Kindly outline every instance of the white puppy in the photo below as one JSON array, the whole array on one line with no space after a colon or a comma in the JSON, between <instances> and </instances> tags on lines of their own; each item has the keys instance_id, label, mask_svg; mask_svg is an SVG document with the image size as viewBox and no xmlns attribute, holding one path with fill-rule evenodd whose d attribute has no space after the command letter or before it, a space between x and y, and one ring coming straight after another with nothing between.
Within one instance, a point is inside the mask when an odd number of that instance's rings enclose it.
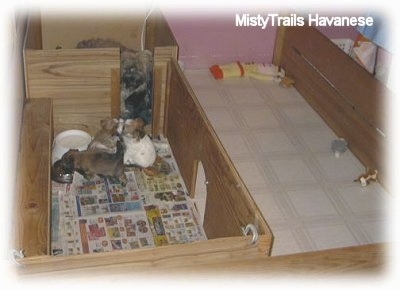
<instances>
[{"instance_id":1,"label":"white puppy","mask_svg":"<svg viewBox=\"0 0 400 290\"><path fill-rule=\"evenodd\" d=\"M154 145L152 141L148 135L144 131L144 121L139 118L134 119L129 119L125 121L124 128L122 132L122 136L125 146L124 160L124 164L129 165L136 165L145 168L149 167L153 165L156 159L156 153Z\"/></svg>"}]
</instances>

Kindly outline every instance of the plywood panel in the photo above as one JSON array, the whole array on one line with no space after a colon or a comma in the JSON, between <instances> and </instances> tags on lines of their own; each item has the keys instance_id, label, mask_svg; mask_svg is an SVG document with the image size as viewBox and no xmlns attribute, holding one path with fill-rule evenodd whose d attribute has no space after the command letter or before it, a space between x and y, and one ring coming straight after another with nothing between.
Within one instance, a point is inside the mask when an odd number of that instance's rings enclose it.
<instances>
[{"instance_id":1,"label":"plywood panel","mask_svg":"<svg viewBox=\"0 0 400 290\"><path fill-rule=\"evenodd\" d=\"M131 260L121 253L115 253L115 263L102 264L106 256L100 253L97 259L98 264L94 263L94 256L91 265L81 262L78 269L74 269L73 264L78 264L80 259L75 259L71 262L66 259L56 259L49 264L38 261L28 263L27 267L18 269L20 274L30 274L24 278L40 278L47 279L51 277L93 277L97 275L112 277L121 277L125 278L133 273L142 273L149 277L153 275L158 278L162 275L172 275L177 278L181 275L195 275L195 277L223 277L250 277L257 278L280 277L319 277L356 277L355 275L366 274L370 277L382 277L388 265L387 246L380 244L375 244L294 254L282 256L269 257L254 252L240 245L239 240L235 241L231 238L227 238L194 244L183 245L179 250L168 247L154 251L155 255L151 256L144 251L135 256ZM227 244L231 245L230 249L225 249Z\"/></svg>"},{"instance_id":2,"label":"plywood panel","mask_svg":"<svg viewBox=\"0 0 400 290\"><path fill-rule=\"evenodd\" d=\"M90 49L36 50L27 50L25 56L26 56L27 70L28 75L31 82L37 81L40 86L40 81L45 82L49 81L58 82L65 82L66 85L77 84L84 84L91 80L97 84L102 82L104 78L111 78L110 68L119 68L120 56L119 49L115 48L108 48L106 49Z\"/></svg>"},{"instance_id":3,"label":"plywood panel","mask_svg":"<svg viewBox=\"0 0 400 290\"><path fill-rule=\"evenodd\" d=\"M283 57L285 58L284 63L290 67L290 72L296 81L296 88L331 127L339 137L345 138L349 142L349 147L356 156L366 165L378 169L381 173L382 178L385 174L385 165L383 161L385 160L383 153L385 148L384 139L377 131L366 123L359 115L354 112L354 109L341 99L332 87L323 80L319 76L307 63L302 57L292 50L284 51ZM354 178L357 176L348 178Z\"/></svg>"},{"instance_id":4,"label":"plywood panel","mask_svg":"<svg viewBox=\"0 0 400 290\"><path fill-rule=\"evenodd\" d=\"M25 105L22 122L21 136L18 166L18 174L15 224L13 226L15 233L16 241L15 246L17 250L23 250L25 257L31 257L49 255L50 249L50 172L52 133L52 111L50 99L40 99L36 100L29 100Z\"/></svg>"},{"instance_id":5,"label":"plywood panel","mask_svg":"<svg viewBox=\"0 0 400 290\"><path fill-rule=\"evenodd\" d=\"M390 91L376 79L341 50L333 43L321 33L312 27L303 26L305 27L294 27L286 28L285 33L285 45L296 48L325 78L329 80L330 84L335 88L345 101L349 103L364 119L374 127L385 131L386 125L386 119L385 109L386 99L390 97Z\"/></svg>"},{"instance_id":6,"label":"plywood panel","mask_svg":"<svg viewBox=\"0 0 400 290\"><path fill-rule=\"evenodd\" d=\"M168 88L167 84L170 82L169 77L170 75L168 67L169 67L169 60L172 58L177 59L177 46L170 46L166 47L154 47L154 56L153 79L154 86L153 91L153 97L152 128L152 133L156 136L163 132L164 123L165 119L165 103L167 96Z\"/></svg>"},{"instance_id":7,"label":"plywood panel","mask_svg":"<svg viewBox=\"0 0 400 290\"><path fill-rule=\"evenodd\" d=\"M280 65L284 67L288 75L294 79L296 88L301 94L335 132L340 137L344 138L348 141L350 149L365 166L378 169L380 175L379 179L383 185L387 184L386 162L385 154L388 139L381 135L371 122L382 123L385 115L382 109L385 97L380 90L373 77L369 75L352 60L339 49L332 45L328 39L319 36L315 37L314 33L320 33L312 27L298 29L294 28L286 28L284 34L284 44L282 48ZM369 93L365 95L365 99L376 100L377 104L368 107L356 105L361 102L359 97L361 93L365 92L366 88L370 88ZM342 63L344 67L351 67L356 66L353 70L345 71L340 70ZM331 55L322 50L324 46L330 47ZM321 52L314 47L322 43ZM361 77L352 76L361 70ZM312 55L308 48L319 56ZM312 31L310 38L305 37L310 34L309 30ZM299 38L297 32L304 37ZM335 56L338 52L337 61Z\"/></svg>"},{"instance_id":8,"label":"plywood panel","mask_svg":"<svg viewBox=\"0 0 400 290\"><path fill-rule=\"evenodd\" d=\"M243 259L247 259L259 257L265 257L265 254L258 251L256 245L249 246L250 237L231 237L191 243L136 250L129 250L99 253L68 256L44 256L40 258L26 258L17 261L25 267L18 268L19 273L33 273L62 271L74 269L80 269L84 273L91 268L105 269L123 265L130 268L130 270L136 269L145 271L150 273L159 269L165 269L179 267L189 267L200 264L208 264L214 261L230 261L238 263Z\"/></svg>"},{"instance_id":9,"label":"plywood panel","mask_svg":"<svg viewBox=\"0 0 400 290\"><path fill-rule=\"evenodd\" d=\"M110 48L106 49L35 50L25 50L25 61L27 81L27 98L53 98L54 110L54 127L56 133L68 129L81 129L93 134L98 130L100 120L107 116L111 116L112 104L114 109L114 115L119 114L114 103L118 103L114 94L120 94L114 87L119 86L119 70L120 62L119 49Z\"/></svg>"},{"instance_id":10,"label":"plywood panel","mask_svg":"<svg viewBox=\"0 0 400 290\"><path fill-rule=\"evenodd\" d=\"M192 192L194 192L197 165L198 161L202 161L207 181L207 196L204 226L208 238L217 238L242 235L241 229L248 224L253 224L259 227L259 233L265 236L264 251L268 253L272 242L272 236L266 222L237 172L204 113L188 83L176 61L171 59L171 78L168 97L166 101L167 107L166 113L165 132L181 170L182 176Z\"/></svg>"},{"instance_id":11,"label":"plywood panel","mask_svg":"<svg viewBox=\"0 0 400 290\"><path fill-rule=\"evenodd\" d=\"M257 277L284 277L288 275L300 277L310 276L315 277L323 277L335 275L335 277L354 277L355 274L366 274L381 278L388 265L387 246L380 244L366 245L317 251L280 256L268 257L260 257L245 259L239 262L229 261L215 261L215 263L206 265L196 265L190 268L190 272L197 273L219 273L247 275L254 275Z\"/></svg>"}]
</instances>

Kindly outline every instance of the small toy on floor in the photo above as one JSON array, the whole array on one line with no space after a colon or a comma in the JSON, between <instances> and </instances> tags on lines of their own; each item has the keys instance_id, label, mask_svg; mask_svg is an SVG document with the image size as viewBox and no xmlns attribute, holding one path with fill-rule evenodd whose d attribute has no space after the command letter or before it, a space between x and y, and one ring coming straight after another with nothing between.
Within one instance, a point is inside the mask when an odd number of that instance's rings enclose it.
<instances>
[{"instance_id":1,"label":"small toy on floor","mask_svg":"<svg viewBox=\"0 0 400 290\"><path fill-rule=\"evenodd\" d=\"M378 170L369 168L367 166L366 171L366 172L358 177L358 178L353 181L356 182L360 182L361 186L364 187L372 183L377 182L377 180Z\"/></svg>"},{"instance_id":2,"label":"small toy on floor","mask_svg":"<svg viewBox=\"0 0 400 290\"><path fill-rule=\"evenodd\" d=\"M273 80L278 81L284 77L284 71L277 66L272 64L250 63L240 62L235 62L223 65L212 65L209 69L214 78L218 80L228 78L248 76L248 77L260 80Z\"/></svg>"},{"instance_id":3,"label":"small toy on floor","mask_svg":"<svg viewBox=\"0 0 400 290\"><path fill-rule=\"evenodd\" d=\"M347 151L348 147L348 145L347 141L343 138L336 138L338 139L334 139L331 143L331 149L334 154L336 158L339 158L343 153Z\"/></svg>"},{"instance_id":4,"label":"small toy on floor","mask_svg":"<svg viewBox=\"0 0 400 290\"><path fill-rule=\"evenodd\" d=\"M294 86L295 82L293 79L286 76L284 76L281 80L279 84L281 84L279 85L285 88L289 88Z\"/></svg>"}]
</instances>

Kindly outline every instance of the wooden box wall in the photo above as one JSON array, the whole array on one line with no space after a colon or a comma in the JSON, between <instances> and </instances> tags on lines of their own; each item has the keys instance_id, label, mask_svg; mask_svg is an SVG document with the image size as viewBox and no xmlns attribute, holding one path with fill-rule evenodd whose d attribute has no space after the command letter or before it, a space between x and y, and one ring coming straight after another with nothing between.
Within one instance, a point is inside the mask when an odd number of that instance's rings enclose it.
<instances>
[{"instance_id":1,"label":"wooden box wall","mask_svg":"<svg viewBox=\"0 0 400 290\"><path fill-rule=\"evenodd\" d=\"M33 14L29 20L24 49L24 61L27 99L36 98L51 98L53 102L54 124L55 134L66 129L81 129L93 133L99 125L99 121L106 116L117 116L119 112L119 81L120 55L119 48L75 49L76 44L81 40L92 38L87 34L96 30L98 32L91 37L109 39L112 31L102 31L102 19L89 19L86 24L76 20L72 21L64 18L55 18L42 14ZM113 23L128 35L127 26L121 23ZM131 39L134 43L138 43L137 37ZM65 27L61 29L61 22L65 22ZM86 27L90 28L88 32L84 33ZM73 25L76 21L79 26Z\"/></svg>"},{"instance_id":2,"label":"wooden box wall","mask_svg":"<svg viewBox=\"0 0 400 290\"><path fill-rule=\"evenodd\" d=\"M119 49L75 49L61 43L62 49L47 48L43 41L44 18L35 16L29 20L24 51L26 92L26 101L23 114L23 124L18 164L19 175L15 214L15 249L24 251L24 258L17 258L17 263L21 264L20 272L38 272L71 269L81 267L94 267L128 262L141 268L162 266L206 264L216 259L220 261L236 261L269 255L272 242L272 235L264 219L213 130L176 61L178 49L176 42L164 18L156 13L147 20L145 46L154 52L154 76L153 129L154 134L162 133L169 139L184 179L190 191L194 191L197 163L202 162L209 183L204 228L209 240L190 244L174 245L151 249L62 257L50 256L50 174L51 144L54 134L62 130L74 128L86 130L93 134L98 128L100 119L107 115L119 115ZM250 222L257 227L259 237L256 243L249 243L253 236L243 234L242 229ZM185 124L188 118L193 118L195 129L201 131L202 139L186 133L188 129L178 124Z\"/></svg>"}]
</instances>

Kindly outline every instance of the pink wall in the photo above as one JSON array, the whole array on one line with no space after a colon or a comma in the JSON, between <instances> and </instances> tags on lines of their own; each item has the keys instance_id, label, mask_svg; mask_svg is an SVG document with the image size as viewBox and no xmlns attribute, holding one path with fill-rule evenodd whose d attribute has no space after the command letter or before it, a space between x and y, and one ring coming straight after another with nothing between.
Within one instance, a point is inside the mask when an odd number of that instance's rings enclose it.
<instances>
[{"instance_id":1,"label":"pink wall","mask_svg":"<svg viewBox=\"0 0 400 290\"><path fill-rule=\"evenodd\" d=\"M178 42L180 59L184 64L185 68L207 68L214 64L222 64L237 61L271 63L272 59L276 32L276 27L268 27L264 30L258 27L235 27L235 13L222 15L215 15L207 17L200 15L195 16L169 15L165 15L170 26Z\"/></svg>"},{"instance_id":2,"label":"pink wall","mask_svg":"<svg viewBox=\"0 0 400 290\"><path fill-rule=\"evenodd\" d=\"M271 63L272 61L276 32L276 27L268 26L264 30L259 27L235 27L235 12L230 12L222 14L215 13L208 16L204 14L193 15L175 14L168 12L164 14L178 42L180 50L179 57L183 63L185 68L192 69L207 68L214 64L222 64L235 61ZM357 34L354 27L320 27L320 29L328 38L350 38L354 40Z\"/></svg>"}]
</instances>

